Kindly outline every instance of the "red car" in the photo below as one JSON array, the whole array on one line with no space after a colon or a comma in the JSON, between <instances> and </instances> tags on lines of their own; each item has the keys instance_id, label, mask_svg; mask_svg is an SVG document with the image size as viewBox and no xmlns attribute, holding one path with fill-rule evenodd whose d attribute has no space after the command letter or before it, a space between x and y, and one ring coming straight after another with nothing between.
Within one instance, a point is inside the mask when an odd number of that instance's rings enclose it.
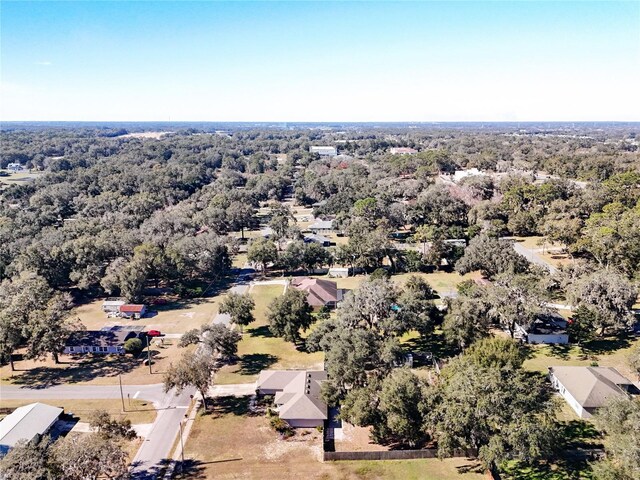
<instances>
[{"instance_id":1,"label":"red car","mask_svg":"<svg viewBox=\"0 0 640 480\"><path fill-rule=\"evenodd\" d=\"M157 330L148 330L150 331L146 332L147 336L152 337L158 337L162 336L161 332Z\"/></svg>"}]
</instances>

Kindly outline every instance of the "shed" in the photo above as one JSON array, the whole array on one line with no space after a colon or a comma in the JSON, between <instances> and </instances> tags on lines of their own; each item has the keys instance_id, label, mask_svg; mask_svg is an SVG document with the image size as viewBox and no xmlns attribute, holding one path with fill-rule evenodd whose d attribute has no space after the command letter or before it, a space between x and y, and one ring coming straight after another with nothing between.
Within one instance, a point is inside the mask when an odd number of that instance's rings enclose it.
<instances>
[{"instance_id":1,"label":"shed","mask_svg":"<svg viewBox=\"0 0 640 480\"><path fill-rule=\"evenodd\" d=\"M146 306L142 304L124 304L119 307L120 316L127 318L132 318L137 319L141 318L145 315L146 311Z\"/></svg>"}]
</instances>

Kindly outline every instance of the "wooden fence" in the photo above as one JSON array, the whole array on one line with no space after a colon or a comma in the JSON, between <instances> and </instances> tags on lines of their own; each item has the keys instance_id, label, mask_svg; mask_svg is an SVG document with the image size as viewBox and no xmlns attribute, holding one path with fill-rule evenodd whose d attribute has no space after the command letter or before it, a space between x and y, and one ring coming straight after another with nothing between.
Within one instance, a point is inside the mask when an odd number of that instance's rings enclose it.
<instances>
[{"instance_id":1,"label":"wooden fence","mask_svg":"<svg viewBox=\"0 0 640 480\"><path fill-rule=\"evenodd\" d=\"M323 460L326 461L365 460L403 460L414 459L437 458L437 449L431 448L430 449L410 450L373 451L342 452L323 451ZM465 458L473 456L473 452L469 451L456 451L452 456Z\"/></svg>"}]
</instances>

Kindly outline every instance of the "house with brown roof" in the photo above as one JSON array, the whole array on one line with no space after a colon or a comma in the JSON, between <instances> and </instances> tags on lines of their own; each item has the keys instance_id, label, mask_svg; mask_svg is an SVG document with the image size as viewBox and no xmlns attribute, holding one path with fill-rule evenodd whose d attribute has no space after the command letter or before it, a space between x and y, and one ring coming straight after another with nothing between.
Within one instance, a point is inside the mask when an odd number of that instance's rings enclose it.
<instances>
[{"instance_id":1,"label":"house with brown roof","mask_svg":"<svg viewBox=\"0 0 640 480\"><path fill-rule=\"evenodd\" d=\"M327 379L326 371L268 370L263 370L260 374L256 384L257 393L265 395L275 395L274 402L280 418L286 421L292 428L310 428L321 426L327 418L327 406L321 397L321 382Z\"/></svg>"},{"instance_id":2,"label":"house with brown roof","mask_svg":"<svg viewBox=\"0 0 640 480\"><path fill-rule=\"evenodd\" d=\"M640 394L638 387L612 367L559 366L555 367L549 367L549 377L553 386L573 409L580 418L590 418L598 408L602 407L610 400L617 397Z\"/></svg>"},{"instance_id":3,"label":"house with brown roof","mask_svg":"<svg viewBox=\"0 0 640 480\"><path fill-rule=\"evenodd\" d=\"M334 308L341 302L344 296L345 290L337 288L337 283L333 281L307 277L291 279L291 287L307 292L307 302L315 309L319 309L323 307Z\"/></svg>"}]
</instances>

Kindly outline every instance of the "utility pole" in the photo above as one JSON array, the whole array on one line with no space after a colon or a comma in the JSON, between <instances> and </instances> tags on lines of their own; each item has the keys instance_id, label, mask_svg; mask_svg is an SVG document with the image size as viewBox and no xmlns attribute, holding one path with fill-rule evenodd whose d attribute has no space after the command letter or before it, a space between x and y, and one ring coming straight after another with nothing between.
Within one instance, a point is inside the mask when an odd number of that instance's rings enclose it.
<instances>
[{"instance_id":1,"label":"utility pole","mask_svg":"<svg viewBox=\"0 0 640 480\"><path fill-rule=\"evenodd\" d=\"M124 399L123 392L122 382L121 375L119 375L119 384L121 396L122 408L123 412L127 411L126 410Z\"/></svg>"},{"instance_id":2,"label":"utility pole","mask_svg":"<svg viewBox=\"0 0 640 480\"><path fill-rule=\"evenodd\" d=\"M183 420L180 420L180 434L181 454L181 474L184 473L184 462L185 462L184 458L184 454L183 433Z\"/></svg>"},{"instance_id":3,"label":"utility pole","mask_svg":"<svg viewBox=\"0 0 640 480\"><path fill-rule=\"evenodd\" d=\"M149 368L149 373L152 374L152 368L150 350L150 346L149 337L150 336L146 335L147 347L147 352Z\"/></svg>"}]
</instances>

